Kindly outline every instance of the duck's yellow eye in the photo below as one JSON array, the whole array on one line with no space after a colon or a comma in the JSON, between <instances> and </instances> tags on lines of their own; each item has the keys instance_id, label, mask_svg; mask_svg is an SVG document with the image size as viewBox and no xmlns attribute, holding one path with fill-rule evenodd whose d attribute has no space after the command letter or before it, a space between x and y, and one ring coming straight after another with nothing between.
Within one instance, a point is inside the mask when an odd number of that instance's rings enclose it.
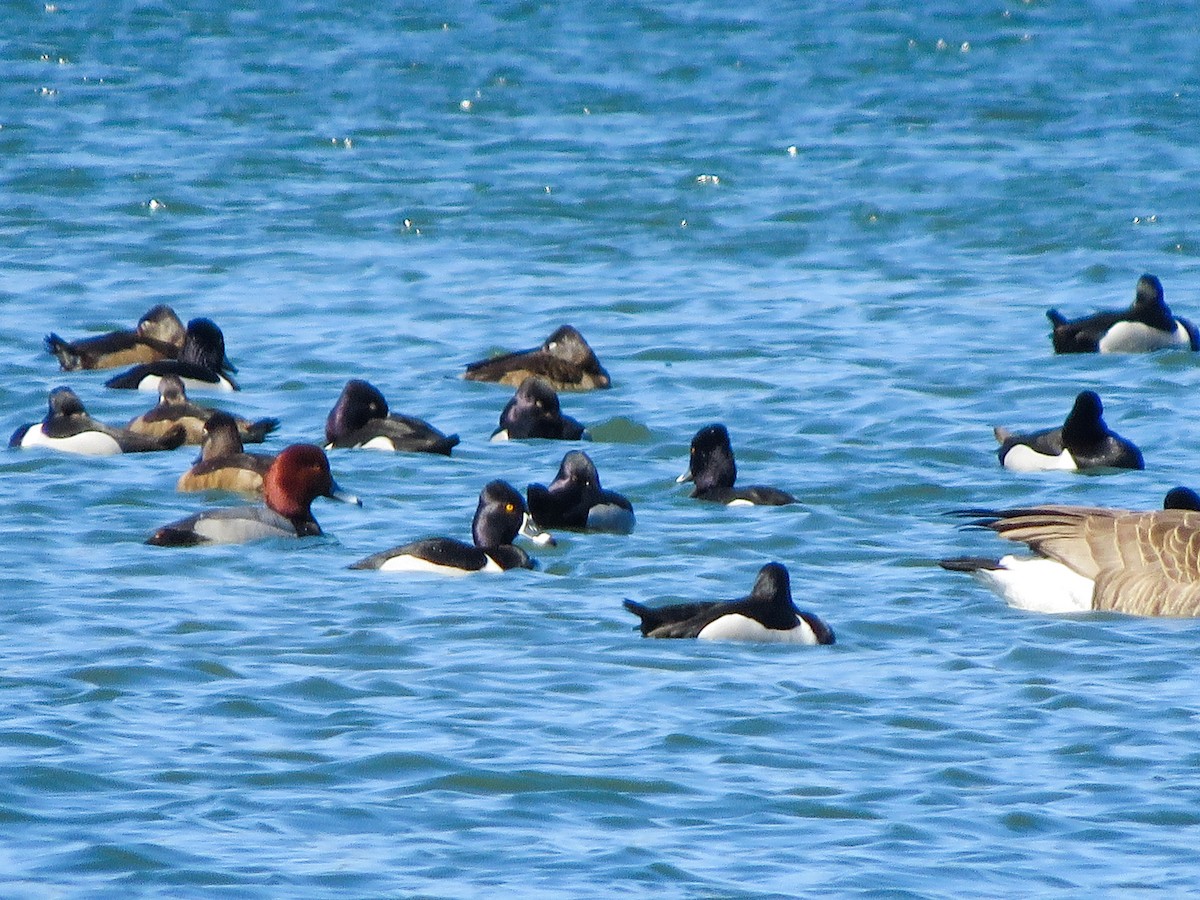
<instances>
[{"instance_id":1,"label":"duck's yellow eye","mask_svg":"<svg viewBox=\"0 0 1200 900\"><path fill-rule=\"evenodd\" d=\"M505 507L506 512L512 513L515 509L515 505L511 503L507 503Z\"/></svg>"}]
</instances>

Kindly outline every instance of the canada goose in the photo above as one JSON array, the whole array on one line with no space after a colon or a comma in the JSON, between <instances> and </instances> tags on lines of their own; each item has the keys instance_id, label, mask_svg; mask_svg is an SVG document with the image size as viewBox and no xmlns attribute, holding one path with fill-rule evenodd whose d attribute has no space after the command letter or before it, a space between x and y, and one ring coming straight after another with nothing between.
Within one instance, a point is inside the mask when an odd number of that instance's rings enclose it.
<instances>
[{"instance_id":1,"label":"canada goose","mask_svg":"<svg viewBox=\"0 0 1200 900\"><path fill-rule=\"evenodd\" d=\"M1200 512L1174 505L1171 492L1167 501L1171 508L1149 511L1063 506L1048 506L998 511L968 511L962 514L975 517L971 524L991 529L1004 539L1026 544L1036 554L1029 557L1005 556L999 559L964 557L940 560L940 565L948 570L967 572L1015 607L1044 612L1110 611L1143 616L1200 616Z\"/></svg>"}]
</instances>

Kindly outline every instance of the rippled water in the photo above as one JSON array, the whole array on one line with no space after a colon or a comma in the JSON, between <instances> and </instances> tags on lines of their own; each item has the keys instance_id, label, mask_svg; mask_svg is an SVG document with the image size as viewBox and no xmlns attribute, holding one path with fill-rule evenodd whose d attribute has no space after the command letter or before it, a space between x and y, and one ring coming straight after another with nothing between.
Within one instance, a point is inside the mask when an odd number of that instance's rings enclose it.
<instances>
[{"instance_id":1,"label":"rippled water","mask_svg":"<svg viewBox=\"0 0 1200 900\"><path fill-rule=\"evenodd\" d=\"M1197 885L1197 624L1100 616L1051 619L1014 611L934 559L1001 549L989 535L956 530L949 509L1055 500L1151 508L1174 483L1196 484L1192 357L1053 358L1044 313L1126 304L1142 271L1158 273L1179 313L1198 317L1195 187L1200 169L1198 20L1187 4L998 2L883 9L868 3L390 4L353 9L317 0L306 4L4 4L0 48L0 346L7 361L0 396L8 430L42 415L48 389L68 382L99 419L125 422L154 399L103 389L104 373L60 374L39 343L49 329L74 337L131 323L156 301L221 324L245 391L219 404L284 421L265 449L316 438L345 379L367 377L400 409L463 436L452 458L336 451L335 477L366 501L362 509L318 503L322 540L171 552L140 543L154 527L222 499L173 492L192 451L96 460L10 450L1 461L0 877L3 895L260 896L974 896L1191 891ZM601 478L636 504L635 535L565 535L536 572L449 581L346 571L355 558L429 533L466 536L480 486L498 476L519 485L552 478L564 445L487 443L509 389L461 381L462 366L493 351L535 345L563 321L581 328L615 379L612 391L563 397L566 411L591 425ZM788 565L797 602L833 625L836 647L794 648L642 641L620 602L740 597L768 559ZM1097 477L1012 475L997 468L990 426L1057 425L1082 387L1100 391L1111 426L1143 447L1148 471ZM790 488L801 506L726 510L692 502L676 483L692 433L713 420L729 425L743 480Z\"/></svg>"}]
</instances>

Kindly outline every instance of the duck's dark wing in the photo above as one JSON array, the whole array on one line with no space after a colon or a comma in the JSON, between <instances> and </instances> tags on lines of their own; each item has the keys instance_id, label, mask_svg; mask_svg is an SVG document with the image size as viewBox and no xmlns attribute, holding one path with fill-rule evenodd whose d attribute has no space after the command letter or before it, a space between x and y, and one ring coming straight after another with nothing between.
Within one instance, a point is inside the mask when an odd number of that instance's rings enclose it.
<instances>
[{"instance_id":1,"label":"duck's dark wing","mask_svg":"<svg viewBox=\"0 0 1200 900\"><path fill-rule=\"evenodd\" d=\"M675 604L654 608L626 599L623 606L640 618L640 630L643 636L659 638L694 638L708 625L720 617L731 604L723 601Z\"/></svg>"},{"instance_id":2,"label":"duck's dark wing","mask_svg":"<svg viewBox=\"0 0 1200 900\"><path fill-rule=\"evenodd\" d=\"M397 451L421 452L450 455L452 448L459 443L458 435L446 435L419 418L391 413L387 418L372 419L360 428L336 438L330 445L335 448L349 448L360 447L376 439L389 440Z\"/></svg>"},{"instance_id":3,"label":"duck's dark wing","mask_svg":"<svg viewBox=\"0 0 1200 900\"><path fill-rule=\"evenodd\" d=\"M378 569L392 558L402 556L411 556L435 565L472 571L478 571L486 566L488 559L482 550L472 545L450 538L427 538L371 555L349 566L352 569Z\"/></svg>"},{"instance_id":4,"label":"duck's dark wing","mask_svg":"<svg viewBox=\"0 0 1200 900\"><path fill-rule=\"evenodd\" d=\"M91 370L150 363L175 357L178 349L169 344L141 336L135 331L118 331L72 342L68 342L52 332L45 337L45 346L48 352L57 357L63 371Z\"/></svg>"},{"instance_id":5,"label":"duck's dark wing","mask_svg":"<svg viewBox=\"0 0 1200 900\"><path fill-rule=\"evenodd\" d=\"M540 528L582 528L586 526L590 503L581 490L575 485L565 485L563 489L552 491L540 484L530 484L527 488L527 507L532 518Z\"/></svg>"},{"instance_id":6,"label":"duck's dark wing","mask_svg":"<svg viewBox=\"0 0 1200 900\"><path fill-rule=\"evenodd\" d=\"M263 443L266 437L280 426L279 418L269 417L250 422L242 419L237 419L237 424L240 437L244 443Z\"/></svg>"},{"instance_id":7,"label":"duck's dark wing","mask_svg":"<svg viewBox=\"0 0 1200 900\"><path fill-rule=\"evenodd\" d=\"M146 377L172 374L187 380L215 385L220 383L222 379L219 373L195 364L174 360L163 360L158 362L135 366L127 371L107 381L104 386L111 388L137 390ZM239 387L230 379L226 377L235 391Z\"/></svg>"},{"instance_id":8,"label":"duck's dark wing","mask_svg":"<svg viewBox=\"0 0 1200 900\"><path fill-rule=\"evenodd\" d=\"M1115 468L1141 470L1145 467L1142 452L1131 442L1114 434L1108 436L1097 447L1071 451L1079 468Z\"/></svg>"},{"instance_id":9,"label":"duck's dark wing","mask_svg":"<svg viewBox=\"0 0 1200 900\"><path fill-rule=\"evenodd\" d=\"M611 381L606 371L597 364L584 365L556 357L542 349L515 352L468 364L464 377L468 380L496 382L516 387L528 377L535 376L545 381L557 390L590 390L596 388L609 388Z\"/></svg>"},{"instance_id":10,"label":"duck's dark wing","mask_svg":"<svg viewBox=\"0 0 1200 900\"><path fill-rule=\"evenodd\" d=\"M1012 448L1018 445L1026 445L1039 454L1050 456L1057 456L1064 451L1062 426L1025 434L1006 434L998 451L998 456L1001 462Z\"/></svg>"},{"instance_id":11,"label":"duck's dark wing","mask_svg":"<svg viewBox=\"0 0 1200 900\"><path fill-rule=\"evenodd\" d=\"M115 436L123 452L148 452L174 449L184 444L187 438L187 431L183 425L178 424L166 432L158 436L143 435L121 429Z\"/></svg>"},{"instance_id":12,"label":"duck's dark wing","mask_svg":"<svg viewBox=\"0 0 1200 900\"><path fill-rule=\"evenodd\" d=\"M752 485L750 486L737 486L730 488L714 488L703 491L694 491L692 496L701 500L729 504L738 501L746 502L755 505L780 506L798 503L797 498L785 491L768 486Z\"/></svg>"},{"instance_id":13,"label":"duck's dark wing","mask_svg":"<svg viewBox=\"0 0 1200 900\"><path fill-rule=\"evenodd\" d=\"M1126 311L1114 312L1102 312L1069 321L1055 309L1047 310L1047 316L1052 325L1052 342L1056 353L1090 353L1099 352L1099 342L1112 326L1128 316Z\"/></svg>"},{"instance_id":14,"label":"duck's dark wing","mask_svg":"<svg viewBox=\"0 0 1200 900\"><path fill-rule=\"evenodd\" d=\"M489 548L485 551L487 556L491 558L502 570L506 571L517 568L532 569L537 567L536 563L523 549L507 544Z\"/></svg>"}]
</instances>

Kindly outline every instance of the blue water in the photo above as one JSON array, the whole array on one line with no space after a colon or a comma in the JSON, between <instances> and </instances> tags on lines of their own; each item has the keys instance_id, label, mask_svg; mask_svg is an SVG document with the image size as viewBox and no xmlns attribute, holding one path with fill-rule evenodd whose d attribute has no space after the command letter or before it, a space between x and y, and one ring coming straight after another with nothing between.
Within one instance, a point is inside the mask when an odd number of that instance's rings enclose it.
<instances>
[{"instance_id":1,"label":"blue water","mask_svg":"<svg viewBox=\"0 0 1200 900\"><path fill-rule=\"evenodd\" d=\"M333 471L364 508L317 503L325 539L173 552L140 543L155 527L227 498L175 494L193 450L97 460L9 450L0 461L0 892L5 896L565 896L768 897L800 894L935 897L1183 893L1199 888L1200 626L1196 622L1021 614L934 560L1002 550L989 534L958 531L947 510L1049 501L1152 508L1171 485L1196 483L1195 360L1187 353L1131 358L1053 358L1043 311L1126 305L1142 271L1157 273L1178 313L1200 317L1196 184L1200 178L1200 22L1190 4L1008 2L880 7L871 3L369 4L61 3L0 4L0 405L8 431L42 416L48 389L70 383L97 418L121 423L150 407L153 397L103 389L106 373L60 373L40 345L49 329L73 338L130 324L157 301L221 324L244 392L205 401L284 423L264 449L320 438L325 416L348 377L368 378L401 410L463 436L452 458L335 451ZM636 504L635 535L563 535L536 571L450 581L345 570L361 556L431 533L466 537L479 488L489 480L549 481L566 446L487 443L510 389L460 380L464 364L496 351L533 346L564 321L581 328L614 378L612 391L563 396L565 410L591 426L601 479ZM769 559L790 567L796 600L835 628L836 647L795 648L642 641L620 602L734 598ZM1083 387L1100 391L1110 425L1143 448L1148 470L1100 477L1015 475L998 469L990 427L1057 425ZM714 420L730 427L743 481L776 484L801 496L796 508L732 510L695 503L678 484L692 433Z\"/></svg>"}]
</instances>

